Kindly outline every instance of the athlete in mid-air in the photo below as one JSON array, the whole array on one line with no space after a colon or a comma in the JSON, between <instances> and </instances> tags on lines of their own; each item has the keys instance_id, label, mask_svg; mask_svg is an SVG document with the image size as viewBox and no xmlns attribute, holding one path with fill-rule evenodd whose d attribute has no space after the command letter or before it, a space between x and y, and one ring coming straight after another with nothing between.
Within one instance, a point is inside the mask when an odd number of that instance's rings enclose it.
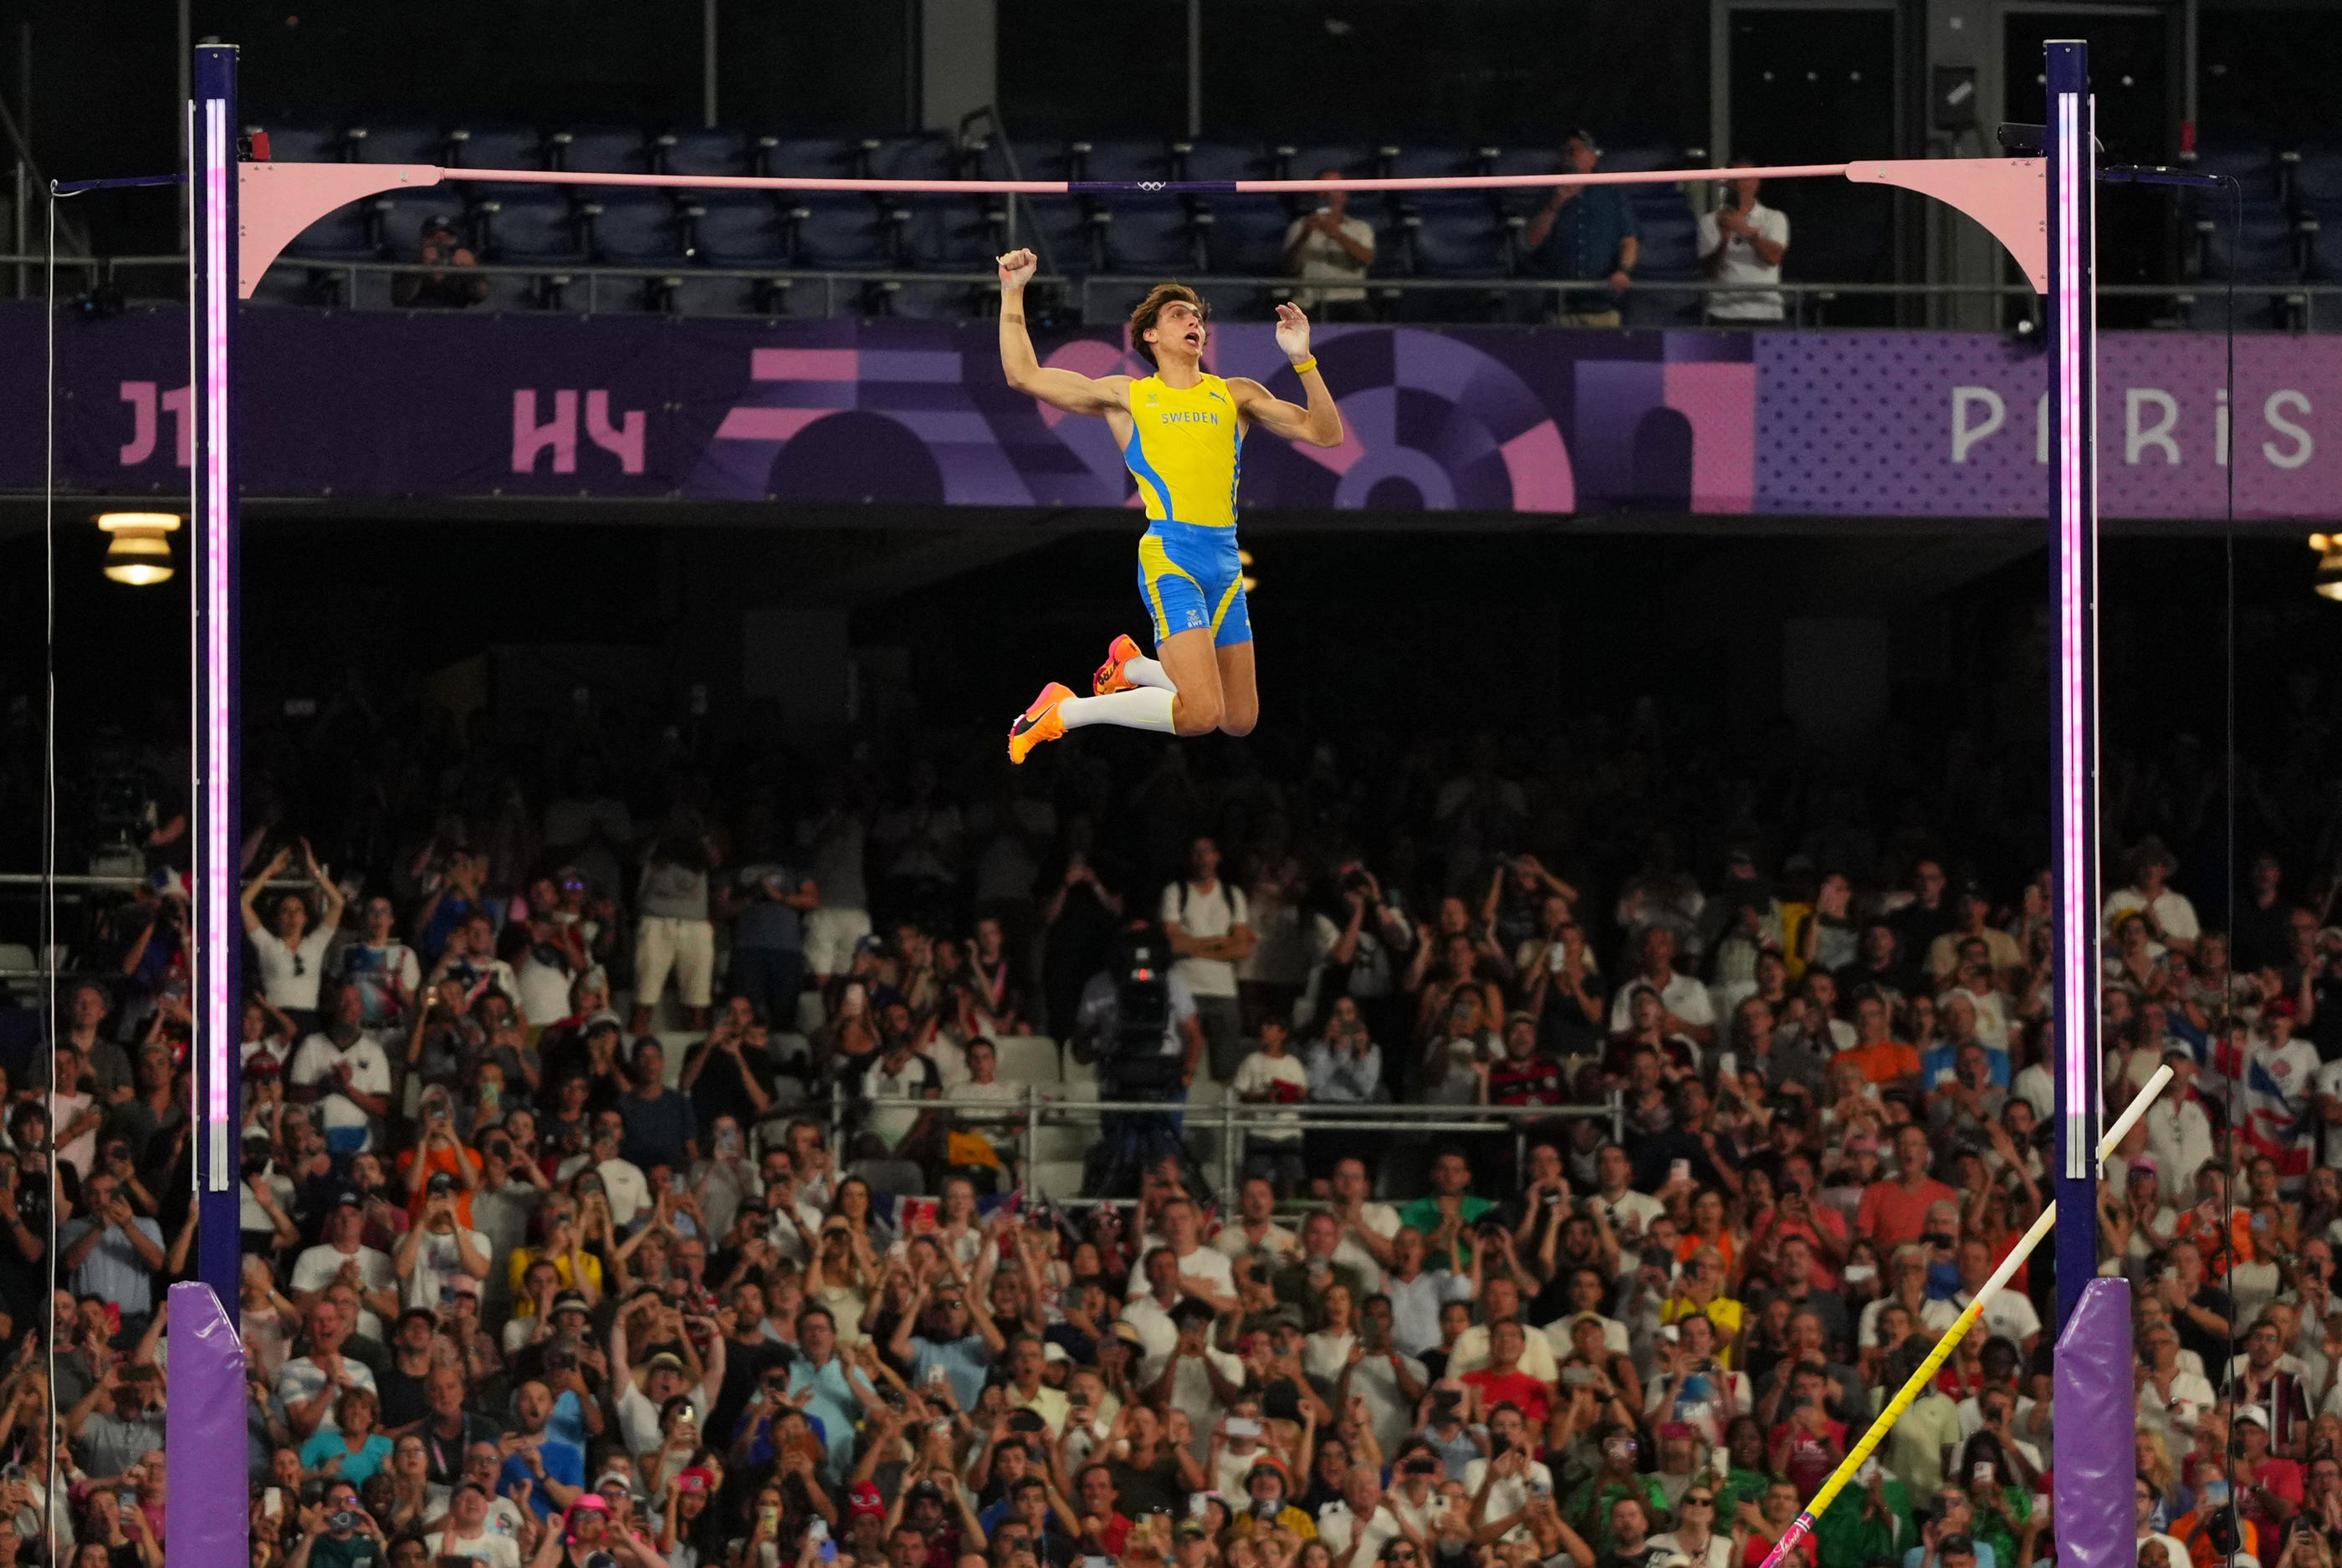
<instances>
[{"instance_id":1,"label":"athlete in mid-air","mask_svg":"<svg viewBox=\"0 0 2342 1568\"><path fill-rule=\"evenodd\" d=\"M1275 341L1292 364L1308 399L1306 407L1277 399L1256 381L1207 375L1201 363L1208 335L1208 307L1192 287L1170 282L1155 286L1129 317L1131 349L1156 368L1143 379L1119 374L1098 378L1039 365L1026 330L1022 295L1037 265L1031 250L1018 250L998 258L1002 294L1000 347L1007 384L1066 412L1106 418L1138 485L1149 525L1139 542L1137 582L1152 619L1156 656L1146 659L1129 635L1116 636L1086 698L1053 681L1016 719L1007 738L1010 760L1021 764L1035 746L1075 728L1105 724L1184 735L1250 733L1258 715L1254 651L1236 535L1236 504L1243 438L1255 423L1287 438L1331 448L1344 440L1341 415L1309 350L1309 323L1299 307L1280 304Z\"/></svg>"}]
</instances>

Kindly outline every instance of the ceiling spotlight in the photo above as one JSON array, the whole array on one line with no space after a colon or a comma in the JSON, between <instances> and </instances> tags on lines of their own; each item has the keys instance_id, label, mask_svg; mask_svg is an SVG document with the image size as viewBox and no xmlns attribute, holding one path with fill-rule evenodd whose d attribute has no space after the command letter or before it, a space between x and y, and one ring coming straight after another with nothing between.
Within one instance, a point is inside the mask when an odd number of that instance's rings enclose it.
<instances>
[{"instance_id":1,"label":"ceiling spotlight","mask_svg":"<svg viewBox=\"0 0 2342 1568\"><path fill-rule=\"evenodd\" d=\"M133 586L154 585L172 579L175 570L168 536L181 527L181 517L170 513L115 513L97 516L97 526L112 537L102 570L109 580Z\"/></svg>"},{"instance_id":2,"label":"ceiling spotlight","mask_svg":"<svg viewBox=\"0 0 2342 1568\"><path fill-rule=\"evenodd\" d=\"M2321 556L2314 580L2314 591L2322 596L2342 602L2342 534L2314 534L2309 536L2308 544Z\"/></svg>"}]
</instances>

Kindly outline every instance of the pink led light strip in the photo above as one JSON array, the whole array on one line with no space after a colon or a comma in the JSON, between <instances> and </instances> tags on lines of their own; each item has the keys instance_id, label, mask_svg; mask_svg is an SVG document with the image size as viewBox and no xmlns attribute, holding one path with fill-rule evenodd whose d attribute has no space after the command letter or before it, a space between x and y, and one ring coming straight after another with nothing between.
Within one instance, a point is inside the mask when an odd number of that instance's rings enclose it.
<instances>
[{"instance_id":1,"label":"pink led light strip","mask_svg":"<svg viewBox=\"0 0 2342 1568\"><path fill-rule=\"evenodd\" d=\"M208 414L204 473L205 630L204 665L207 681L202 714L211 758L225 759L231 743L227 595L228 423L227 343L230 305L226 223L227 181L233 164L223 101L205 102L205 253L206 270L203 311L206 351L204 370ZM229 782L225 766L215 765L204 781L205 874L198 890L204 904L203 936L210 954L203 971L204 1073L206 1115L209 1121L207 1186L215 1193L229 1189L228 1134L234 1120L228 1100L227 1052L233 1047L224 964L235 935L230 919L236 873L228 807Z\"/></svg>"}]
</instances>

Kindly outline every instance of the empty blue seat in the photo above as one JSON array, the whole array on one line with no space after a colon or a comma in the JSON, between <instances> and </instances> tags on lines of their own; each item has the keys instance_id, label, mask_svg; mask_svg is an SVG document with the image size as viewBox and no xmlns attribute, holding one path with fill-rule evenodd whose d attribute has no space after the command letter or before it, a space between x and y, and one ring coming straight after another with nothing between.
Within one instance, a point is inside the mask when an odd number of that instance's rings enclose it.
<instances>
[{"instance_id":1,"label":"empty blue seat","mask_svg":"<svg viewBox=\"0 0 2342 1568\"><path fill-rule=\"evenodd\" d=\"M1677 195L1670 205L1652 204L1636 211L1639 254L1635 276L1638 284L1696 284L1706 276L1699 257L1696 224L1686 202ZM1627 315L1632 325L1670 326L1695 323L1704 313L1705 299L1694 290L1650 288L1629 292Z\"/></svg>"},{"instance_id":2,"label":"empty blue seat","mask_svg":"<svg viewBox=\"0 0 2342 1568\"><path fill-rule=\"evenodd\" d=\"M795 255L799 264L810 267L851 270L876 270L887 267L892 260L889 240L891 222L869 198L858 195L814 193L793 198L792 230Z\"/></svg>"},{"instance_id":3,"label":"empty blue seat","mask_svg":"<svg viewBox=\"0 0 2342 1568\"><path fill-rule=\"evenodd\" d=\"M1072 198L1057 196L1017 197L1015 211L1018 232L1012 237L1004 233L1002 244L1034 249L1044 257L1044 265L1068 275L1080 275L1097 269L1098 231L1088 212ZM1047 241L1046 247L1037 241L1044 236Z\"/></svg>"},{"instance_id":4,"label":"empty blue seat","mask_svg":"<svg viewBox=\"0 0 2342 1568\"><path fill-rule=\"evenodd\" d=\"M1506 234L1498 214L1483 196L1468 192L1449 194L1426 193L1413 201L1404 223L1407 267L1416 275L1429 277L1481 278L1503 276L1508 269Z\"/></svg>"},{"instance_id":5,"label":"empty blue seat","mask_svg":"<svg viewBox=\"0 0 2342 1568\"><path fill-rule=\"evenodd\" d=\"M330 211L296 235L286 247L287 255L335 260L363 260L375 258L377 254L372 236L368 202L351 202Z\"/></svg>"},{"instance_id":6,"label":"empty blue seat","mask_svg":"<svg viewBox=\"0 0 2342 1568\"><path fill-rule=\"evenodd\" d=\"M2309 228L2307 282L2327 285L2342 283L2342 197L2331 197L2307 203L2304 210L2305 226L2315 225Z\"/></svg>"},{"instance_id":7,"label":"empty blue seat","mask_svg":"<svg viewBox=\"0 0 2342 1568\"><path fill-rule=\"evenodd\" d=\"M635 187L590 188L582 212L586 220L595 258L615 265L661 265L682 259L683 248L674 205L661 190Z\"/></svg>"},{"instance_id":8,"label":"empty blue seat","mask_svg":"<svg viewBox=\"0 0 2342 1568\"><path fill-rule=\"evenodd\" d=\"M265 130L269 139L271 162L337 162L343 159L348 145L340 132L322 127L273 125L265 126L247 126L247 134Z\"/></svg>"},{"instance_id":9,"label":"empty blue seat","mask_svg":"<svg viewBox=\"0 0 2342 1568\"><path fill-rule=\"evenodd\" d=\"M2296 196L2306 205L2331 204L2342 200L2342 142L2324 140L2307 143L2299 148L2294 180Z\"/></svg>"},{"instance_id":10,"label":"empty blue seat","mask_svg":"<svg viewBox=\"0 0 2342 1568\"><path fill-rule=\"evenodd\" d=\"M1566 165L1559 147L1528 145L1496 149L1490 173L1506 175L1539 175L1560 173Z\"/></svg>"},{"instance_id":11,"label":"empty blue seat","mask_svg":"<svg viewBox=\"0 0 2342 1568\"><path fill-rule=\"evenodd\" d=\"M1283 242L1291 219L1283 203L1271 195L1216 198L1202 232L1208 271L1264 278L1283 274Z\"/></svg>"},{"instance_id":12,"label":"empty blue seat","mask_svg":"<svg viewBox=\"0 0 2342 1568\"><path fill-rule=\"evenodd\" d=\"M1175 199L1165 197L1118 201L1096 213L1106 271L1116 273L1185 273L1203 265L1196 230L1190 215Z\"/></svg>"},{"instance_id":13,"label":"empty blue seat","mask_svg":"<svg viewBox=\"0 0 2342 1568\"><path fill-rule=\"evenodd\" d=\"M756 138L756 148L761 171L768 175L831 178L853 177L859 157L859 140L837 137L788 137L770 135Z\"/></svg>"},{"instance_id":14,"label":"empty blue seat","mask_svg":"<svg viewBox=\"0 0 2342 1568\"><path fill-rule=\"evenodd\" d=\"M481 126L454 129L448 133L446 159L450 166L482 169L535 170L543 167L543 151L536 133L529 128Z\"/></svg>"},{"instance_id":15,"label":"empty blue seat","mask_svg":"<svg viewBox=\"0 0 2342 1568\"><path fill-rule=\"evenodd\" d=\"M970 176L989 180L1064 180L1070 177L1069 147L1063 142L1018 138L1006 147L994 141L979 141L970 147ZM1012 173L1009 154L1013 152L1016 167Z\"/></svg>"},{"instance_id":16,"label":"empty blue seat","mask_svg":"<svg viewBox=\"0 0 2342 1568\"><path fill-rule=\"evenodd\" d=\"M2273 199L2278 195L2277 168L2272 146L2264 142L2208 139L2198 146L2191 165L2196 172L2234 178L2239 182L2247 204L2259 199Z\"/></svg>"},{"instance_id":17,"label":"empty blue seat","mask_svg":"<svg viewBox=\"0 0 2342 1568\"><path fill-rule=\"evenodd\" d=\"M667 133L656 138L653 147L661 172L689 175L737 176L750 173L751 165L746 138L741 132L718 128L694 128Z\"/></svg>"},{"instance_id":18,"label":"empty blue seat","mask_svg":"<svg viewBox=\"0 0 2342 1568\"><path fill-rule=\"evenodd\" d=\"M556 131L546 137L545 149L550 165L569 172L638 174L647 172L646 149L642 131L636 127L580 126Z\"/></svg>"},{"instance_id":19,"label":"empty blue seat","mask_svg":"<svg viewBox=\"0 0 2342 1568\"><path fill-rule=\"evenodd\" d=\"M2198 234L2202 240L2202 275L2207 279L2288 283L2299 281L2296 229L2281 207L2272 200L2247 200L2243 207L2240 231L2231 239L2231 225L2225 206L2217 219L2207 216L2198 220Z\"/></svg>"},{"instance_id":20,"label":"empty blue seat","mask_svg":"<svg viewBox=\"0 0 2342 1568\"><path fill-rule=\"evenodd\" d=\"M1075 147L1079 158L1079 178L1103 182L1137 182L1166 181L1171 177L1171 157L1165 144L1156 140L1099 139Z\"/></svg>"},{"instance_id":21,"label":"empty blue seat","mask_svg":"<svg viewBox=\"0 0 2342 1568\"><path fill-rule=\"evenodd\" d=\"M1238 181L1262 176L1260 149L1255 145L1199 140L1174 145L1174 152L1184 179L1195 181Z\"/></svg>"},{"instance_id":22,"label":"empty blue seat","mask_svg":"<svg viewBox=\"0 0 2342 1568\"><path fill-rule=\"evenodd\" d=\"M375 164L438 164L445 142L437 128L417 125L376 125L351 127L345 133L356 161Z\"/></svg>"},{"instance_id":23,"label":"empty blue seat","mask_svg":"<svg viewBox=\"0 0 2342 1568\"><path fill-rule=\"evenodd\" d=\"M576 218L565 196L549 188L535 193L481 204L485 242L492 258L499 262L578 264L586 260Z\"/></svg>"},{"instance_id":24,"label":"empty blue seat","mask_svg":"<svg viewBox=\"0 0 2342 1568\"><path fill-rule=\"evenodd\" d=\"M410 260L418 258L426 225L435 220L445 221L464 244L471 240L470 229L461 193L452 186L393 190L372 199L377 220L376 234L383 250L393 259Z\"/></svg>"},{"instance_id":25,"label":"empty blue seat","mask_svg":"<svg viewBox=\"0 0 2342 1568\"><path fill-rule=\"evenodd\" d=\"M1679 146L1670 139L1645 133L1620 133L1616 138L1603 143L1597 167L1603 171L1621 173L1675 169L1684 167L1684 155Z\"/></svg>"},{"instance_id":26,"label":"empty blue seat","mask_svg":"<svg viewBox=\"0 0 2342 1568\"><path fill-rule=\"evenodd\" d=\"M1473 149L1454 145L1424 145L1399 147L1383 161L1390 176L1404 178L1436 178L1479 173L1478 164Z\"/></svg>"},{"instance_id":27,"label":"empty blue seat","mask_svg":"<svg viewBox=\"0 0 2342 1568\"><path fill-rule=\"evenodd\" d=\"M943 181L956 177L956 158L950 143L940 135L875 138L876 145L866 145L866 164L872 177L889 180Z\"/></svg>"},{"instance_id":28,"label":"empty blue seat","mask_svg":"<svg viewBox=\"0 0 2342 1568\"><path fill-rule=\"evenodd\" d=\"M1323 145L1281 145L1274 150L1276 177L1296 179L1309 178L1326 167L1336 168L1350 177L1362 177L1371 172L1371 159L1366 147L1346 144Z\"/></svg>"},{"instance_id":29,"label":"empty blue seat","mask_svg":"<svg viewBox=\"0 0 2342 1568\"><path fill-rule=\"evenodd\" d=\"M712 193L695 201L689 210L694 258L705 265L732 268L784 267L789 264L789 228L781 208L761 194L745 193ZM856 198L820 198L849 201Z\"/></svg>"},{"instance_id":30,"label":"empty blue seat","mask_svg":"<svg viewBox=\"0 0 2342 1568\"><path fill-rule=\"evenodd\" d=\"M910 197L903 205L910 214L903 236L906 256L911 265L923 268L951 271L986 270L1005 247L1006 198Z\"/></svg>"}]
</instances>

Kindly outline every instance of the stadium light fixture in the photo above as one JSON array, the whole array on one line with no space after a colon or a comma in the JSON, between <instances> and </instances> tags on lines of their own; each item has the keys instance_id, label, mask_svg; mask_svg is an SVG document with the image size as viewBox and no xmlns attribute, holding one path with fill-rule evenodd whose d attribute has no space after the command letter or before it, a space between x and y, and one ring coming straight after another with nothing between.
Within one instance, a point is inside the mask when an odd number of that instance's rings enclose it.
<instances>
[{"instance_id":1,"label":"stadium light fixture","mask_svg":"<svg viewBox=\"0 0 2342 1568\"><path fill-rule=\"evenodd\" d=\"M111 536L103 568L106 579L132 586L150 586L169 581L175 574L169 535L181 528L182 519L174 513L115 513L98 515L95 524Z\"/></svg>"}]
</instances>

